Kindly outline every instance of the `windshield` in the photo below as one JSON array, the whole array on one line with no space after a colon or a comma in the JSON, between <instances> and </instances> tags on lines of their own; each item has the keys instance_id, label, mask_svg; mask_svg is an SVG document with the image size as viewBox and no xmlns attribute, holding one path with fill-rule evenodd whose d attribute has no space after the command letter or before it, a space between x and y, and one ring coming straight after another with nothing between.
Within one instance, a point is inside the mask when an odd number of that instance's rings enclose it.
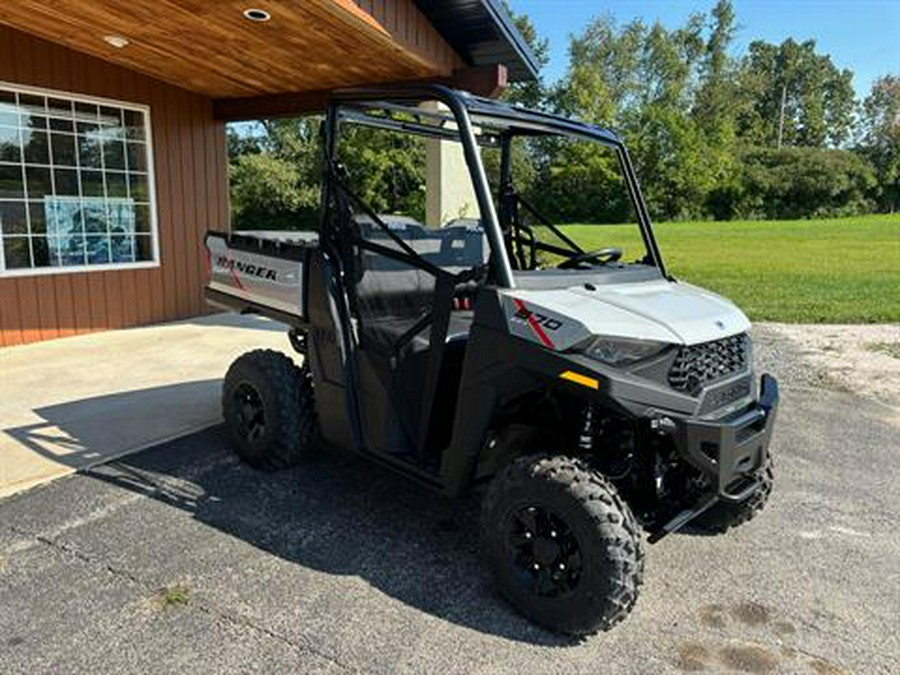
<instances>
[{"instance_id":1,"label":"windshield","mask_svg":"<svg viewBox=\"0 0 900 675\"><path fill-rule=\"evenodd\" d=\"M588 138L556 135L508 135L499 148L482 148L482 156L496 202L500 224L506 236L514 270L619 268L626 264L652 264L628 186L623 165L616 148Z\"/></svg>"}]
</instances>

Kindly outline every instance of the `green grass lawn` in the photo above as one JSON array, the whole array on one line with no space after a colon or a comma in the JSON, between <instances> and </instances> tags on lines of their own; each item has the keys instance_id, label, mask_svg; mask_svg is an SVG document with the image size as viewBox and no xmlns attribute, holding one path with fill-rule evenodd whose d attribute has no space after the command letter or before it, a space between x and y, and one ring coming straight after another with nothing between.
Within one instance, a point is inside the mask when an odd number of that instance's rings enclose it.
<instances>
[{"instance_id":1,"label":"green grass lawn","mask_svg":"<svg viewBox=\"0 0 900 675\"><path fill-rule=\"evenodd\" d=\"M680 279L715 291L733 300L754 320L806 323L900 322L900 218L899 214L822 220L703 222L666 223L655 225L657 238L669 271ZM624 248L626 259L632 259L641 249L636 225L571 225L564 228L588 249L616 245Z\"/></svg>"}]
</instances>

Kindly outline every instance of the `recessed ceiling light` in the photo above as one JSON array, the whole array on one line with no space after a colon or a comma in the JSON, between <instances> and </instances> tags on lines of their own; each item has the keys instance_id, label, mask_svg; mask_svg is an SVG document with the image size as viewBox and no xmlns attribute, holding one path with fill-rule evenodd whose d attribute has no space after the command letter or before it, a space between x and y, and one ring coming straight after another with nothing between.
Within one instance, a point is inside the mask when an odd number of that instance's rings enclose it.
<instances>
[{"instance_id":1,"label":"recessed ceiling light","mask_svg":"<svg viewBox=\"0 0 900 675\"><path fill-rule=\"evenodd\" d=\"M110 45L116 48L123 48L129 44L129 40L127 38L117 35L107 35L103 37L104 41Z\"/></svg>"},{"instance_id":2,"label":"recessed ceiling light","mask_svg":"<svg viewBox=\"0 0 900 675\"><path fill-rule=\"evenodd\" d=\"M243 16L249 20L256 22L266 22L271 19L271 15L265 10L257 8L250 8L243 11Z\"/></svg>"}]
</instances>

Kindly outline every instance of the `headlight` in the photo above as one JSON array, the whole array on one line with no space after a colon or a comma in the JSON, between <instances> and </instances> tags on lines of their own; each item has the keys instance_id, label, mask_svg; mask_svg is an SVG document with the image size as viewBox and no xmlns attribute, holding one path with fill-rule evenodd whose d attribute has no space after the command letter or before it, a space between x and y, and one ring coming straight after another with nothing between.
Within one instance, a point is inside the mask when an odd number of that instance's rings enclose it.
<instances>
[{"instance_id":1,"label":"headlight","mask_svg":"<svg viewBox=\"0 0 900 675\"><path fill-rule=\"evenodd\" d=\"M627 365L658 354L667 347L668 343L662 342L600 336L589 341L579 351L592 358L611 365Z\"/></svg>"}]
</instances>

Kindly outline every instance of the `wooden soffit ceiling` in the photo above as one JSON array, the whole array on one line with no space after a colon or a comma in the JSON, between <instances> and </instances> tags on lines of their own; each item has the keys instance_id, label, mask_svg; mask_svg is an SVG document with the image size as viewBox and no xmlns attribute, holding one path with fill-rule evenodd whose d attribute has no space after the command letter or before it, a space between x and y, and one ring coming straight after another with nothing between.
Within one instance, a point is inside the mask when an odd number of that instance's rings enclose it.
<instances>
[{"instance_id":1,"label":"wooden soffit ceiling","mask_svg":"<svg viewBox=\"0 0 900 675\"><path fill-rule=\"evenodd\" d=\"M239 2L232 0L0 0L0 23L150 75L198 93L220 99L330 89L339 87L446 76L463 62L410 0L246 0ZM268 22L252 22L242 13L253 7L270 13ZM108 36L125 38L129 44L118 49L104 40Z\"/></svg>"}]
</instances>

